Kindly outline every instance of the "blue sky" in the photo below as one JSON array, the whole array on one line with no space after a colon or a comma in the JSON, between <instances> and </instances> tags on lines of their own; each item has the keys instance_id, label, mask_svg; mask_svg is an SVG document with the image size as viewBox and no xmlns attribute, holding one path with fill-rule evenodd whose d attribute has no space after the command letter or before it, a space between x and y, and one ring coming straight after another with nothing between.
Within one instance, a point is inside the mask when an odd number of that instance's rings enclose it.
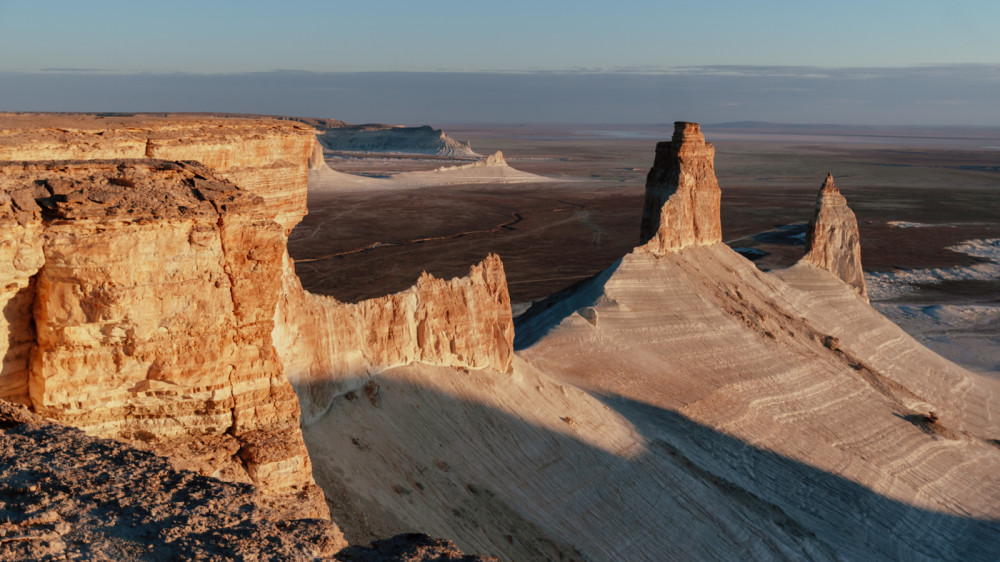
<instances>
[{"instance_id":1,"label":"blue sky","mask_svg":"<svg viewBox=\"0 0 1000 562\"><path fill-rule=\"evenodd\" d=\"M394 120L463 120L439 107L364 88L413 89L415 96L459 97L461 115L484 115L511 95L521 100L486 120L528 121L552 115L549 106L559 108L559 119L604 122L641 119L622 104L631 99L708 100L698 111L711 115L715 108L732 117L773 120L781 105L768 106L761 75L778 87L804 92L786 121L860 122L884 114L886 122L922 124L965 116L960 120L1000 125L1000 115L990 111L990 90L1000 99L999 1L778 1L551 1L461 2L333 1L233 2L216 0L160 2L0 0L0 110L113 110L160 110L249 111L272 113L307 110L350 120L378 120L380 110ZM831 85L841 98L839 114L828 102L811 114L802 104L811 92L821 97ZM169 76L195 90L160 99L151 84L169 88ZM423 74L448 71L447 87L468 91L435 92ZM876 105L898 110L891 101L901 95L911 112L871 112ZM117 91L103 90L90 74L113 75ZM266 82L289 76L289 70L299 71L284 89ZM574 95L573 84L599 89ZM386 73L381 80L350 73ZM506 82L482 73L513 75ZM323 92L340 92L323 105ZM636 75L660 76L659 81L644 81ZM375 106L375 97L394 106ZM581 83L579 76L603 76ZM300 97L298 106L282 96ZM925 115L936 106L948 111ZM564 96L560 105L547 96Z\"/></svg>"}]
</instances>

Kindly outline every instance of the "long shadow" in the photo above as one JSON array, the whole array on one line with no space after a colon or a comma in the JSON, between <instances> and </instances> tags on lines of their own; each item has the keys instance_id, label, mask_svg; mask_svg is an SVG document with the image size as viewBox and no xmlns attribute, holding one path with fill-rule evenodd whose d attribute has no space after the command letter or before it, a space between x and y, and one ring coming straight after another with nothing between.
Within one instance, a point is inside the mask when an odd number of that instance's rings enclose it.
<instances>
[{"instance_id":1,"label":"long shadow","mask_svg":"<svg viewBox=\"0 0 1000 562\"><path fill-rule=\"evenodd\" d=\"M610 394L601 398L604 403L630 420L651 444L651 454L681 455L692 463L690 469L739 502L764 516L772 516L780 525L792 528L782 520L789 519L848 559L1000 560L1000 521L975 519L926 510L885 497L860 484L776 453L758 448L693 421L676 412ZM881 536L894 540L873 542L871 538Z\"/></svg>"},{"instance_id":2,"label":"long shadow","mask_svg":"<svg viewBox=\"0 0 1000 562\"><path fill-rule=\"evenodd\" d=\"M593 306L603 293L604 286L623 261L619 259L610 266L596 275L578 282L546 298L536 302L526 311L514 319L515 328L514 351L531 347L547 334L566 318L581 308Z\"/></svg>"},{"instance_id":3,"label":"long shadow","mask_svg":"<svg viewBox=\"0 0 1000 562\"><path fill-rule=\"evenodd\" d=\"M2 312L3 320L7 323L8 333L5 351L0 359L0 370L4 367L13 370L18 369L20 380L4 380L0 377L0 388L8 385L13 386L24 386L24 393L27 393L26 383L29 350L35 338L35 327L32 312L36 282L32 279L29 285L18 290L5 305ZM13 375L7 374L5 378L12 379Z\"/></svg>"},{"instance_id":4,"label":"long shadow","mask_svg":"<svg viewBox=\"0 0 1000 562\"><path fill-rule=\"evenodd\" d=\"M566 431L536 425L506 411L413 383L423 374L399 376L392 371L375 377L380 389L378 404L339 397L323 420L306 429L306 437L318 481L326 489L350 490L355 509L379 517L413 514L415 502L431 512L381 532L426 532L455 540L463 550L518 560L576 558L573 548L592 560L641 559L658 551L663 559L814 559L997 560L1000 553L1000 522L928 510L891 499L837 475L757 447L697 423L677 413L618 396L597 396L600 403L629 421L646 441L646 449L637 455L616 455L576 437L589 423L579 411L561 418ZM388 489L399 495L398 504L371 498L359 500L361 489ZM365 534L334 508L334 517L349 536ZM504 376L496 374L487 395L503 395ZM357 463L372 459L361 473ZM393 459L388 467L374 459Z\"/></svg>"}]
</instances>

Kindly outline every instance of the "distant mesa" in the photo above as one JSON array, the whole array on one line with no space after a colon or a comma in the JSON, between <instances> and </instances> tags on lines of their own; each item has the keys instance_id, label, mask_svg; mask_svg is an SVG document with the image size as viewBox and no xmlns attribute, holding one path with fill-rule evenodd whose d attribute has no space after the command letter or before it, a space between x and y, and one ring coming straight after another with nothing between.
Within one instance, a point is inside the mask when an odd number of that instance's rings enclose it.
<instances>
[{"instance_id":1,"label":"distant mesa","mask_svg":"<svg viewBox=\"0 0 1000 562\"><path fill-rule=\"evenodd\" d=\"M470 184L504 184L541 183L555 181L551 178L515 169L508 164L500 151L471 163L440 167L433 170L408 172L399 173L387 178L372 178L345 173L330 169L325 163L319 163L320 157L316 157L315 150L311 159L309 179L311 191L336 191L394 189ZM318 161L314 166L313 160Z\"/></svg>"},{"instance_id":2,"label":"distant mesa","mask_svg":"<svg viewBox=\"0 0 1000 562\"><path fill-rule=\"evenodd\" d=\"M457 158L478 158L482 156L473 151L468 141L458 141L450 137L441 130L429 126L407 127L376 124L366 124L324 128L318 138L326 149L339 152L351 152L430 155Z\"/></svg>"}]
</instances>

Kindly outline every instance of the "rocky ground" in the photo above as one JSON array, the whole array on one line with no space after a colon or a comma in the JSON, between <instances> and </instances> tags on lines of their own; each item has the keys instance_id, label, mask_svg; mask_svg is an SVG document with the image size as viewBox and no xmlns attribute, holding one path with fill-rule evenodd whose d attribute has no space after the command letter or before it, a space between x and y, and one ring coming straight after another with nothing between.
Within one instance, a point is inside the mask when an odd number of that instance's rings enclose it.
<instances>
[{"instance_id":1,"label":"rocky ground","mask_svg":"<svg viewBox=\"0 0 1000 562\"><path fill-rule=\"evenodd\" d=\"M77 429L51 423L19 406L0 400L0 560L185 560L255 560L332 559L354 561L403 560L487 560L461 553L450 542L419 535L403 535L379 541L368 547L354 546L342 550L335 527L327 521L312 519L281 521L268 508L260 506L251 485L229 483L172 468L166 459L112 440L89 437Z\"/></svg>"}]
</instances>

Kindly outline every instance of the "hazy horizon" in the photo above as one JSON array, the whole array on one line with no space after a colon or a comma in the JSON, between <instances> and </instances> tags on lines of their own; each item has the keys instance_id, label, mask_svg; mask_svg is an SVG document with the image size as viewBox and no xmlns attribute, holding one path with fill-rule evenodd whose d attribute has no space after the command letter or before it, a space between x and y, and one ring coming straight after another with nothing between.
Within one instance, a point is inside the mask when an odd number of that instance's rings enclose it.
<instances>
[{"instance_id":1,"label":"hazy horizon","mask_svg":"<svg viewBox=\"0 0 1000 562\"><path fill-rule=\"evenodd\" d=\"M971 0L947 4L924 0L874 2L848 0L832 5L785 1L749 3L732 0L704 3L625 0L614 3L509 0L503 4L387 1L362 3L298 0L279 3L178 0L169 5L108 0L91 2L0 0L0 111L166 111L239 112L331 117L353 122L380 121L406 124L606 122L621 123L759 121L864 125L1000 125L1000 38L991 25L1000 19L1000 2Z\"/></svg>"},{"instance_id":2,"label":"hazy horizon","mask_svg":"<svg viewBox=\"0 0 1000 562\"><path fill-rule=\"evenodd\" d=\"M755 121L794 124L917 126L1000 126L1000 65L953 65L889 68L846 68L731 66L683 67L659 73L617 72L334 72L282 71L224 74L168 73L122 73L91 71L0 72L0 111L156 112L223 112L328 117L355 123L437 124L596 123L651 124L685 120L713 123Z\"/></svg>"}]
</instances>

